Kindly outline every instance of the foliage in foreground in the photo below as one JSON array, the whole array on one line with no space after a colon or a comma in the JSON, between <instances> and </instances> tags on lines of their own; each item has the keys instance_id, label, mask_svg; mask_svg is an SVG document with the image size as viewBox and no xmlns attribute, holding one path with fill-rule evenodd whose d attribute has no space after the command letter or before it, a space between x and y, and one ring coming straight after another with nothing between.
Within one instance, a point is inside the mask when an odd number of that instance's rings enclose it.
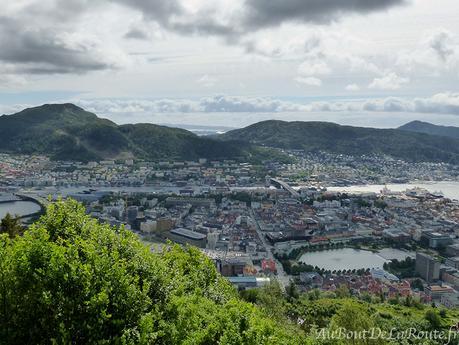
<instances>
[{"instance_id":1,"label":"foliage in foreground","mask_svg":"<svg viewBox=\"0 0 459 345\"><path fill-rule=\"evenodd\" d=\"M151 253L149 249L143 246L131 232L102 225L85 214L84 208L75 201L60 201L49 206L46 214L23 235L12 239L5 234L0 236L0 344L92 343L110 344L301 344L305 342L298 334L270 319L257 307L240 299L231 285L217 273L211 261L196 249L173 246L161 253Z\"/></svg>"},{"instance_id":2,"label":"foliage in foreground","mask_svg":"<svg viewBox=\"0 0 459 345\"><path fill-rule=\"evenodd\" d=\"M292 284L284 293L278 284L273 284L262 289L242 292L242 299L229 283L217 273L212 262L196 249L171 246L161 252L153 253L139 242L135 235L128 231L103 225L86 215L83 206L72 200L58 202L49 206L46 214L23 235L12 238L7 234L0 235L0 344L220 344L417 344L442 344L446 342L421 339L329 339L320 335L319 331L331 332L342 329L355 332L375 329L400 334L409 329L415 329L420 332L447 331L459 321L459 311L433 308L408 299L385 302L369 296L360 300L350 298L349 292L339 289L334 293L322 293L316 291L300 294Z\"/></svg>"},{"instance_id":3,"label":"foliage in foreground","mask_svg":"<svg viewBox=\"0 0 459 345\"><path fill-rule=\"evenodd\" d=\"M443 345L447 343L454 344L459 344L459 333L453 328L459 322L459 309L452 309L436 308L422 304L410 298L401 298L383 302L378 298L367 295L359 299L349 297L349 290L345 294L345 289L339 288L334 293L315 290L300 294L291 284L287 289L287 294L283 293L277 285L271 285L262 289L242 291L241 295L244 299L257 305L274 319L280 320L284 319L298 320L299 326L313 344L420 344ZM346 338L345 334L353 334L357 336L366 332L366 337L356 339ZM446 339L439 339L440 335L451 338Z\"/></svg>"}]
</instances>

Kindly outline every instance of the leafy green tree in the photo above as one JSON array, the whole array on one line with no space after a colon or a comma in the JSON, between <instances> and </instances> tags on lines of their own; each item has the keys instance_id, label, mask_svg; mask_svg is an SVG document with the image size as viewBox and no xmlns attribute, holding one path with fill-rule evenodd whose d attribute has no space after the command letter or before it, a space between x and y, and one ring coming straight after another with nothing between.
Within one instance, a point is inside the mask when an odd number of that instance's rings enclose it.
<instances>
[{"instance_id":1,"label":"leafy green tree","mask_svg":"<svg viewBox=\"0 0 459 345\"><path fill-rule=\"evenodd\" d=\"M287 311L287 307L285 298L286 296L282 289L278 281L273 281L268 285L264 286L263 288L259 289L258 302L268 314L272 317L277 318L282 318L284 314L285 316Z\"/></svg>"},{"instance_id":2,"label":"leafy green tree","mask_svg":"<svg viewBox=\"0 0 459 345\"><path fill-rule=\"evenodd\" d=\"M338 298L345 298L350 297L350 293L349 289L346 285L342 284L336 289L336 291L335 292Z\"/></svg>"},{"instance_id":3,"label":"leafy green tree","mask_svg":"<svg viewBox=\"0 0 459 345\"><path fill-rule=\"evenodd\" d=\"M20 235L21 234L23 230L20 219L19 217L14 217L9 213L7 213L5 217L1 220L0 227L0 234L5 233L6 235L7 233L10 238L13 238Z\"/></svg>"},{"instance_id":4,"label":"leafy green tree","mask_svg":"<svg viewBox=\"0 0 459 345\"><path fill-rule=\"evenodd\" d=\"M286 292L290 300L295 299L296 299L299 297L299 293L298 289L296 285L293 281L290 281L290 282L286 289Z\"/></svg>"},{"instance_id":5,"label":"leafy green tree","mask_svg":"<svg viewBox=\"0 0 459 345\"><path fill-rule=\"evenodd\" d=\"M21 236L13 240L4 234L0 236L0 344L204 344L303 344L307 340L298 330L281 324L254 305L242 301L230 283L217 272L212 261L195 248L183 248L170 244L160 253L153 253L129 231L100 224L85 214L85 208L74 200L52 203L43 217ZM264 294L272 299L271 304L284 302L273 292ZM284 310L272 309L284 316Z\"/></svg>"},{"instance_id":6,"label":"leafy green tree","mask_svg":"<svg viewBox=\"0 0 459 345\"><path fill-rule=\"evenodd\" d=\"M372 301L372 296L367 292L364 293L360 296L361 300L366 301L364 302L371 303Z\"/></svg>"},{"instance_id":7,"label":"leafy green tree","mask_svg":"<svg viewBox=\"0 0 459 345\"><path fill-rule=\"evenodd\" d=\"M445 309L442 308L439 312L439 316L442 318L446 318L447 317L447 313Z\"/></svg>"},{"instance_id":8,"label":"leafy green tree","mask_svg":"<svg viewBox=\"0 0 459 345\"><path fill-rule=\"evenodd\" d=\"M413 281L412 280L411 287L414 289L419 289L417 290L422 291L424 290L424 286L422 282L422 281L418 278Z\"/></svg>"},{"instance_id":9,"label":"leafy green tree","mask_svg":"<svg viewBox=\"0 0 459 345\"><path fill-rule=\"evenodd\" d=\"M258 289L248 289L246 290L242 290L240 293L241 297L246 301L254 304L257 303L258 299L258 295L259 291Z\"/></svg>"},{"instance_id":10,"label":"leafy green tree","mask_svg":"<svg viewBox=\"0 0 459 345\"><path fill-rule=\"evenodd\" d=\"M425 318L429 323L432 329L436 329L437 330L441 328L441 319L437 312L431 309L429 310L427 310L425 314Z\"/></svg>"},{"instance_id":11,"label":"leafy green tree","mask_svg":"<svg viewBox=\"0 0 459 345\"><path fill-rule=\"evenodd\" d=\"M355 337L347 340L344 344L374 344L381 343L381 339L371 339L370 333L365 336L358 336L358 334L364 334L363 332L370 332L375 327L374 321L365 306L353 301L346 301L341 308L333 317L331 323L332 329L343 329L356 335Z\"/></svg>"}]
</instances>

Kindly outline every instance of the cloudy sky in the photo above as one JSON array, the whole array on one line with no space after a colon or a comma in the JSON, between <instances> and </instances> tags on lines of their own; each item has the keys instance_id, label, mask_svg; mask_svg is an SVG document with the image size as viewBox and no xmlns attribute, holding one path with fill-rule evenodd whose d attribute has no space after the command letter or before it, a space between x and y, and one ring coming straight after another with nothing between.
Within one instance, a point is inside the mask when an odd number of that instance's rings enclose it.
<instances>
[{"instance_id":1,"label":"cloudy sky","mask_svg":"<svg viewBox=\"0 0 459 345\"><path fill-rule=\"evenodd\" d=\"M441 124L459 125L459 4L456 0L128 0L0 0L0 113L11 113L23 108L48 102L73 102L119 123L140 122L213 125L238 127L266 119L303 120L321 120L362 126L393 127L415 119Z\"/></svg>"}]
</instances>

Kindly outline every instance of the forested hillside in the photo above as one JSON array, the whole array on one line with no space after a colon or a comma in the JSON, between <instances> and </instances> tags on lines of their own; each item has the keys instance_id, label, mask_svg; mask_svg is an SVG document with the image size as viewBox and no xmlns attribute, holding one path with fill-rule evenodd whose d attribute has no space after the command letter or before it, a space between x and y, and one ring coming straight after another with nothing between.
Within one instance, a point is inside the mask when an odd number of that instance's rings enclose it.
<instances>
[{"instance_id":1,"label":"forested hillside","mask_svg":"<svg viewBox=\"0 0 459 345\"><path fill-rule=\"evenodd\" d=\"M260 145L278 148L303 150L308 152L321 151L332 153L359 156L373 154L386 155L412 162L445 162L459 164L459 139L421 133L416 133L398 129L385 129L343 126L337 124L325 122L289 122L272 120L257 123L241 129L233 130L219 136L219 140L227 140L247 142L253 145Z\"/></svg>"},{"instance_id":2,"label":"forested hillside","mask_svg":"<svg viewBox=\"0 0 459 345\"><path fill-rule=\"evenodd\" d=\"M47 104L42 106L26 109L16 114L0 116L0 152L18 154L40 154L49 156L53 159L58 160L88 161L93 160L133 158L153 160L158 159L189 159L208 158L213 159L236 158L246 155L248 148L236 143L226 143L198 136L186 130L150 124L136 124L120 126L72 104Z\"/></svg>"}]
</instances>

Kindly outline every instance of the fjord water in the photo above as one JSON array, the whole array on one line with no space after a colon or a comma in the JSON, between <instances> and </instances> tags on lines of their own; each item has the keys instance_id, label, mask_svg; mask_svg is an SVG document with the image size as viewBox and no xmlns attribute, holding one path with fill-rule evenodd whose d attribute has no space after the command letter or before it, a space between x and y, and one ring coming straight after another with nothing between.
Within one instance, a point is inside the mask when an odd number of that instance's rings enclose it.
<instances>
[{"instance_id":1,"label":"fjord water","mask_svg":"<svg viewBox=\"0 0 459 345\"><path fill-rule=\"evenodd\" d=\"M400 192L417 187L425 189L431 192L442 192L444 196L450 199L459 200L459 182L449 181L442 182L420 182L405 184L398 184L376 185L360 185L345 187L332 187L326 188L331 191L336 191L352 193L359 193L372 192L379 193L385 187L392 191L396 192Z\"/></svg>"},{"instance_id":2,"label":"fjord water","mask_svg":"<svg viewBox=\"0 0 459 345\"><path fill-rule=\"evenodd\" d=\"M39 212L41 208L39 204L29 201L12 201L8 202L0 203L0 219L4 218L8 212L9 213L14 216L24 216L33 214Z\"/></svg>"}]
</instances>

